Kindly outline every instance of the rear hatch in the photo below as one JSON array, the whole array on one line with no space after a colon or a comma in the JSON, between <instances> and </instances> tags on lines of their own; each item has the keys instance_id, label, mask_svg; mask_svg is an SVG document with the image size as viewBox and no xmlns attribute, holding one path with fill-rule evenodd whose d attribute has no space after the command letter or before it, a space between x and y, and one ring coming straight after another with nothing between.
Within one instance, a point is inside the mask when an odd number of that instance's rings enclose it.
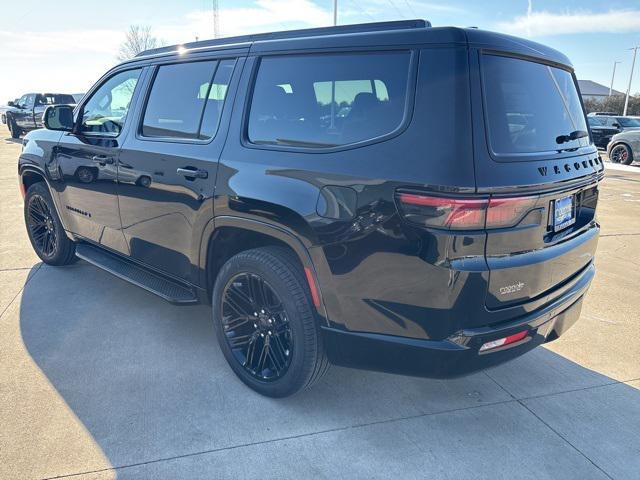
<instances>
[{"instance_id":1,"label":"rear hatch","mask_svg":"<svg viewBox=\"0 0 640 480\"><path fill-rule=\"evenodd\" d=\"M540 56L540 49L527 48L525 44L516 52L484 47L472 50L472 62L477 62L478 81L474 83L474 101L483 107L474 109L474 130L485 133L474 137L477 192L488 195L495 206L505 205L502 212L497 207L492 229L491 206L487 212L486 260L490 271L486 305L490 310L499 309L542 299L550 299L591 263L596 248L599 228L595 218L598 195L598 182L602 175L603 167L591 139L572 69L549 55ZM500 221L505 214L512 222L507 225Z\"/></svg>"}]
</instances>

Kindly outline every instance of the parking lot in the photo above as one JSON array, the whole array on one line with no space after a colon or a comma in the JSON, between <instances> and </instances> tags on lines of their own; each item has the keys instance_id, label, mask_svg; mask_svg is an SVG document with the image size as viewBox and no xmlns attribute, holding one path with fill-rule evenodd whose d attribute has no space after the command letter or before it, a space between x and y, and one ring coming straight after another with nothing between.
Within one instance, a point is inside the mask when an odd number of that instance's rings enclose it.
<instances>
[{"instance_id":1,"label":"parking lot","mask_svg":"<svg viewBox=\"0 0 640 480\"><path fill-rule=\"evenodd\" d=\"M611 167L602 186L599 213L602 229L597 258L598 272L584 306L581 320L561 339L500 367L462 379L439 381L335 368L313 389L292 398L277 400L260 397L236 379L216 345L207 306L177 307L83 262L62 269L43 265L31 249L24 225L15 167L21 144L11 140L2 124L0 142L0 479L86 478L442 478L623 479L640 478L640 296L640 167Z\"/></svg>"}]
</instances>

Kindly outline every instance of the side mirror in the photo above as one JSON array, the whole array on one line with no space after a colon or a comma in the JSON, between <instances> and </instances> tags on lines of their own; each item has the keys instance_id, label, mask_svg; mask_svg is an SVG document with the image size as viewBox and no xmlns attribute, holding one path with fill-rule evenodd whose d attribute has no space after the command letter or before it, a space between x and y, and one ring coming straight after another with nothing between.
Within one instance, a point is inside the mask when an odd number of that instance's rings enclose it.
<instances>
[{"instance_id":1,"label":"side mirror","mask_svg":"<svg viewBox=\"0 0 640 480\"><path fill-rule=\"evenodd\" d=\"M7 104L7 106L11 107L15 107L16 106L14 101L8 101Z\"/></svg>"},{"instance_id":2,"label":"side mirror","mask_svg":"<svg viewBox=\"0 0 640 480\"><path fill-rule=\"evenodd\" d=\"M48 106L44 113L43 120L45 128L50 130L65 131L69 132L73 131L74 124L73 117L73 108L67 105L55 105L53 106Z\"/></svg>"},{"instance_id":3,"label":"side mirror","mask_svg":"<svg viewBox=\"0 0 640 480\"><path fill-rule=\"evenodd\" d=\"M619 128L618 129L620 128L620 124L618 123L614 123L611 125L615 128Z\"/></svg>"}]
</instances>

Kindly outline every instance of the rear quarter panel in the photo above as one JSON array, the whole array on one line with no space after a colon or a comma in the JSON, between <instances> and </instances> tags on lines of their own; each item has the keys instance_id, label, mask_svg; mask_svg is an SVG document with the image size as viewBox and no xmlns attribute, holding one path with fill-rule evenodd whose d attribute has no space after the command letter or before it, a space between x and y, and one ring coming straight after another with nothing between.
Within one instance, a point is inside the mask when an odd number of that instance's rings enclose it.
<instances>
[{"instance_id":1,"label":"rear quarter panel","mask_svg":"<svg viewBox=\"0 0 640 480\"><path fill-rule=\"evenodd\" d=\"M467 55L465 47L437 47L415 50L413 81L419 83L407 114L406 125L396 136L360 147L328 152L258 148L244 142L244 118L248 99L238 95L227 142L221 158L216 188L215 215L239 216L284 226L301 238L310 250L317 272L326 308L333 325L352 330L388 333L421 338L444 337L451 307L464 295L474 295L483 281L480 276L468 272L478 267L469 257L478 258L482 268L484 234L455 237L434 232L418 232L401 222L394 201L395 189L402 186L436 189L447 192L473 192L475 188L472 147ZM257 59L250 56L238 91L249 92ZM454 275L448 266L457 261L461 271ZM348 203L328 214L328 207L341 202Z\"/></svg>"}]
</instances>

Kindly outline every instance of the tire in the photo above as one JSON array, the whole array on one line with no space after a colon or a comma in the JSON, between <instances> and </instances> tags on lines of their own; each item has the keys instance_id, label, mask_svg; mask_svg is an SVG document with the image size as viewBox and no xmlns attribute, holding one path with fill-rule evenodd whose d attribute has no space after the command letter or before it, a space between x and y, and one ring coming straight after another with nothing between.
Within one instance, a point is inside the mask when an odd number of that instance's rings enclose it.
<instances>
[{"instance_id":1,"label":"tire","mask_svg":"<svg viewBox=\"0 0 640 480\"><path fill-rule=\"evenodd\" d=\"M20 137L21 132L20 130L15 123L14 119L13 118L8 116L6 120L7 120L7 125L9 129L11 136L11 138L16 139Z\"/></svg>"},{"instance_id":2,"label":"tire","mask_svg":"<svg viewBox=\"0 0 640 480\"><path fill-rule=\"evenodd\" d=\"M221 269L216 280L212 297L213 319L217 338L225 358L236 375L247 385L260 394L271 397L286 397L310 387L324 375L329 367L307 282L294 254L283 247L265 247L242 252L229 259ZM254 296L249 292L249 282L253 282L253 292L262 292ZM254 354L260 352L257 361ZM259 290L255 285L263 285Z\"/></svg>"},{"instance_id":3,"label":"tire","mask_svg":"<svg viewBox=\"0 0 640 480\"><path fill-rule=\"evenodd\" d=\"M148 176L144 175L137 179L135 183L137 184L135 185L141 186L145 188L148 188L151 184L151 178Z\"/></svg>"},{"instance_id":4,"label":"tire","mask_svg":"<svg viewBox=\"0 0 640 480\"><path fill-rule=\"evenodd\" d=\"M614 163L621 163L626 165L630 165L633 161L633 153L630 147L623 143L619 143L612 148L610 152L610 160Z\"/></svg>"},{"instance_id":5,"label":"tire","mask_svg":"<svg viewBox=\"0 0 640 480\"><path fill-rule=\"evenodd\" d=\"M24 208L25 222L30 241L36 253L42 261L50 265L60 266L72 263L76 260L75 253L75 244L66 235L47 186L41 181L30 186L25 195Z\"/></svg>"},{"instance_id":6,"label":"tire","mask_svg":"<svg viewBox=\"0 0 640 480\"><path fill-rule=\"evenodd\" d=\"M94 168L86 167L80 167L76 170L75 175L79 182L87 184L95 181L97 177L97 173Z\"/></svg>"}]
</instances>

